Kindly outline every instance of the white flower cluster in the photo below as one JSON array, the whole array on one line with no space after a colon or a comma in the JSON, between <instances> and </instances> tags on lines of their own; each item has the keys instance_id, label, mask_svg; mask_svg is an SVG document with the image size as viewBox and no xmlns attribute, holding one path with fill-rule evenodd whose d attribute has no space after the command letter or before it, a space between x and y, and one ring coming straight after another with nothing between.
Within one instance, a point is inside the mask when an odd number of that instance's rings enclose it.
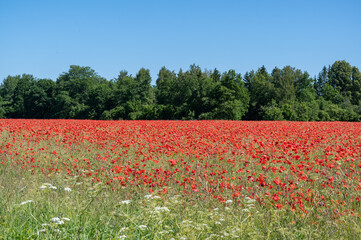
<instances>
[{"instance_id":1,"label":"white flower cluster","mask_svg":"<svg viewBox=\"0 0 361 240\"><path fill-rule=\"evenodd\" d=\"M44 183L40 188L41 189L51 189L56 190L57 188L58 187L51 185L53 184L48 183Z\"/></svg>"},{"instance_id":2,"label":"white flower cluster","mask_svg":"<svg viewBox=\"0 0 361 240\"><path fill-rule=\"evenodd\" d=\"M166 207L155 207L154 211L155 210L157 212L170 212L170 210Z\"/></svg>"},{"instance_id":3,"label":"white flower cluster","mask_svg":"<svg viewBox=\"0 0 361 240\"><path fill-rule=\"evenodd\" d=\"M58 189L57 187L49 183L44 183L41 187L40 185L40 189L44 190L46 189L50 189L54 190ZM71 190L71 188L67 187L66 186L63 190L67 192L70 192Z\"/></svg>"},{"instance_id":4,"label":"white flower cluster","mask_svg":"<svg viewBox=\"0 0 361 240\"><path fill-rule=\"evenodd\" d=\"M147 229L147 226L145 225L139 225L138 228L143 231Z\"/></svg>"},{"instance_id":5,"label":"white flower cluster","mask_svg":"<svg viewBox=\"0 0 361 240\"><path fill-rule=\"evenodd\" d=\"M66 217L58 218L60 217L54 217L50 219L50 225L49 223L45 223L41 224L43 228L44 227L49 226L49 230L51 230L55 232L61 232L61 230L57 228L58 225L62 225L66 223L63 221L70 221L70 219ZM37 233L38 234L47 232L47 230L45 227L44 229L40 229Z\"/></svg>"},{"instance_id":6,"label":"white flower cluster","mask_svg":"<svg viewBox=\"0 0 361 240\"><path fill-rule=\"evenodd\" d=\"M160 199L161 197L160 196L146 195L143 197L149 200L156 199Z\"/></svg>"},{"instance_id":7,"label":"white flower cluster","mask_svg":"<svg viewBox=\"0 0 361 240\"><path fill-rule=\"evenodd\" d=\"M64 220L66 221L70 221L70 219L65 217L61 218L55 217L51 219L51 223L52 222L57 225L59 225L64 224Z\"/></svg>"},{"instance_id":8,"label":"white flower cluster","mask_svg":"<svg viewBox=\"0 0 361 240\"><path fill-rule=\"evenodd\" d=\"M131 200L125 200L120 202L122 204L130 204L131 202Z\"/></svg>"}]
</instances>

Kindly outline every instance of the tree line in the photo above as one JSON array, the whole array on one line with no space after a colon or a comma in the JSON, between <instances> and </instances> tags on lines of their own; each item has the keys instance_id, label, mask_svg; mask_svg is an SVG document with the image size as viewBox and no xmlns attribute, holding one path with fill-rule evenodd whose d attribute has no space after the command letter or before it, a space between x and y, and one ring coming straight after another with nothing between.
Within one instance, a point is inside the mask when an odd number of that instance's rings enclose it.
<instances>
[{"instance_id":1,"label":"tree line","mask_svg":"<svg viewBox=\"0 0 361 240\"><path fill-rule=\"evenodd\" d=\"M155 86L151 85L152 81L149 70L141 68L135 76L130 75L127 71L121 71L118 77L108 80L100 76L91 68L72 65L68 71L63 73L54 81L50 79L38 79L31 75L27 74L6 77L0 86L0 118L72 119L96 119L111 120L126 119L130 120L151 119L189 120L194 119L267 120L314 121L361 121L361 74L358 68L345 61L336 61L330 66L323 68L317 77L311 77L307 72L288 66L281 69L276 67L269 73L263 65L257 71L253 70L242 75L232 70L221 73L216 69L212 70L202 70L198 65L193 65L185 72L181 70L177 73L164 67L159 71Z\"/></svg>"}]
</instances>

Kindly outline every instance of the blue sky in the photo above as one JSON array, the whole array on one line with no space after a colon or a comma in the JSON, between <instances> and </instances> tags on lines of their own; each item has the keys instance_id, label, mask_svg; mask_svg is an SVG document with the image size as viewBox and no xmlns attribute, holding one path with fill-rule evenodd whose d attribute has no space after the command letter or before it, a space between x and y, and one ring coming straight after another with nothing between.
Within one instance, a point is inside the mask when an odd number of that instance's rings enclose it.
<instances>
[{"instance_id":1,"label":"blue sky","mask_svg":"<svg viewBox=\"0 0 361 240\"><path fill-rule=\"evenodd\" d=\"M361 69L361 1L357 0L332 1L310 0L297 1L285 0L204 1L198 0L166 1L144 0L122 1L102 0L96 1L86 0L0 0L0 81L8 76L25 73L32 74L38 78L50 78L54 80L63 72L68 71L70 65L89 66L102 76L108 79L115 78L123 69L134 75L142 67L150 69L154 84L159 70L163 66L178 72L181 67L185 71L193 62L203 69L218 69L222 72L233 68L243 75L248 71L265 65L269 72L276 66L281 67L288 65L308 72L312 76L317 75L324 65L329 65L338 60L345 60Z\"/></svg>"}]
</instances>

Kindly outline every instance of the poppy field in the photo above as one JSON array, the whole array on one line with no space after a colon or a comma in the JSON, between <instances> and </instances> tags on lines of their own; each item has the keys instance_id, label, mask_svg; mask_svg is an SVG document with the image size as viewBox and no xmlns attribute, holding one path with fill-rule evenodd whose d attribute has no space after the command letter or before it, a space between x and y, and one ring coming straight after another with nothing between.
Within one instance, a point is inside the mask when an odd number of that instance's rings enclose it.
<instances>
[{"instance_id":1,"label":"poppy field","mask_svg":"<svg viewBox=\"0 0 361 240\"><path fill-rule=\"evenodd\" d=\"M67 239L245 239L253 238L260 239L357 238L361 232L360 210L361 170L361 124L341 122L308 122L264 121L256 122L234 121L100 121L78 120L8 120L0 120L0 238Z\"/></svg>"}]
</instances>

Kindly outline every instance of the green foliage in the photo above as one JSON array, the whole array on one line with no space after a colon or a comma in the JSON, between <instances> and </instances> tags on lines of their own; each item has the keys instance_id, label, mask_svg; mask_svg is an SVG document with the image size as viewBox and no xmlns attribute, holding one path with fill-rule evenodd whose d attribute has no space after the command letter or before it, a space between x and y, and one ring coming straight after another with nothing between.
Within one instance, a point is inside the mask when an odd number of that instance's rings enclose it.
<instances>
[{"instance_id":1,"label":"green foliage","mask_svg":"<svg viewBox=\"0 0 361 240\"><path fill-rule=\"evenodd\" d=\"M140 69L135 76L130 75L125 71L121 71L117 78L109 81L101 77L92 68L71 65L67 72L63 72L55 82L49 79L37 79L31 75L26 74L6 77L0 86L0 118L64 118L116 120L121 119L170 119L177 120L198 119L269 120L310 121L360 121L361 111L361 74L358 68L345 61L337 61L329 67L324 67L316 78L310 78L308 73L286 65L282 69L275 67L269 74L264 66L255 71L247 72L243 77L232 69L221 74L216 68L212 71L202 71L200 67L194 64L185 72L181 69L177 74L163 66L159 71L155 86L151 85L152 81L149 70L144 68Z\"/></svg>"},{"instance_id":2,"label":"green foliage","mask_svg":"<svg viewBox=\"0 0 361 240\"><path fill-rule=\"evenodd\" d=\"M266 106L262 107L263 117L264 120L284 120L283 113L282 109L278 107L278 105L275 100L272 100L272 102Z\"/></svg>"}]
</instances>

